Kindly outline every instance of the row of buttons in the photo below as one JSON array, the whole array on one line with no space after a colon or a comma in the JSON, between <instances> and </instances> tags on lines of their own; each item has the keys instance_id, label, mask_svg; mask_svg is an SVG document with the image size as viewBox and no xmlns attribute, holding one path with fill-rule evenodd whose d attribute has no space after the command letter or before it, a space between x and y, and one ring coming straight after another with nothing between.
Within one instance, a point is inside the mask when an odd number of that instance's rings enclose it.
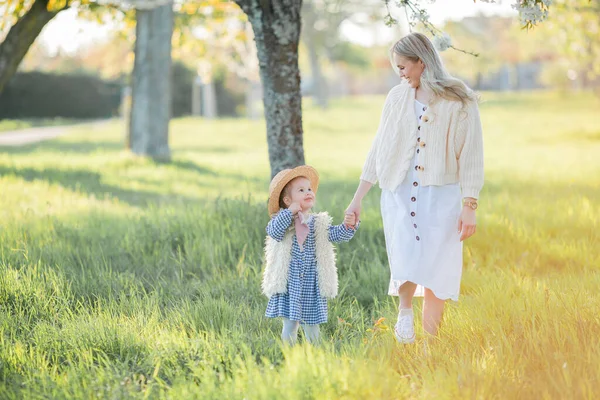
<instances>
[{"instance_id":1,"label":"row of buttons","mask_svg":"<svg viewBox=\"0 0 600 400\"><path fill-rule=\"evenodd\" d=\"M418 191L418 186L419 186L418 182L415 176L415 180L413 182L413 187L411 201L412 203L416 203L416 195ZM417 139L418 146L415 153L420 154L420 148L418 147L424 148L426 145L424 141L420 141L422 140L419 136ZM424 167L420 165L415 165L415 171L424 171ZM419 119L424 122L428 122L429 120L428 116L419 116ZM410 214L413 219L416 215L416 212L412 211ZM415 237L417 241L420 241L420 237L417 232ZM417 228L417 224L413 222L413 226L416 231ZM421 126L419 124L418 131L421 131ZM426 111L427 107L423 107L423 111ZM418 162L418 157L416 161Z\"/></svg>"}]
</instances>

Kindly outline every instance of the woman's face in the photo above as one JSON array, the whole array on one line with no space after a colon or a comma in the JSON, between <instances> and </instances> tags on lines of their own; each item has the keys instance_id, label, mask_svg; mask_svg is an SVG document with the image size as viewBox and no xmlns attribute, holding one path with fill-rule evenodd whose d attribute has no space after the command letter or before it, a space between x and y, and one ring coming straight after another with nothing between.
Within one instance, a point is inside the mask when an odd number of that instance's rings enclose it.
<instances>
[{"instance_id":1,"label":"woman's face","mask_svg":"<svg viewBox=\"0 0 600 400\"><path fill-rule=\"evenodd\" d=\"M407 58L394 53L393 56L393 60L399 71L400 77L406 79L409 84L414 88L418 87L420 83L420 78L423 71L425 67L421 60L413 61Z\"/></svg>"}]
</instances>

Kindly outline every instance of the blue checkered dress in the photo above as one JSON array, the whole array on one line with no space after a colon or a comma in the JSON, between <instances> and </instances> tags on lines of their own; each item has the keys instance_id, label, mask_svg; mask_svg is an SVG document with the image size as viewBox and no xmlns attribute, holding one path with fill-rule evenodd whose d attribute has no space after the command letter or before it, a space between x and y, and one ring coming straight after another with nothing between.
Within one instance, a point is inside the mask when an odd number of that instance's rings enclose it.
<instances>
[{"instance_id":1,"label":"blue checkered dress","mask_svg":"<svg viewBox=\"0 0 600 400\"><path fill-rule=\"evenodd\" d=\"M303 249L301 251L295 234L293 238L292 255L289 270L287 293L282 293L272 296L267 304L266 316L272 318L283 317L309 325L320 324L326 322L328 317L327 303L326 298L321 296L318 283L316 255L315 250L314 217L310 216L308 220L310 231L303 244ZM293 224L293 214L287 209L283 209L270 221L266 228L267 234L277 241L283 240L286 230ZM334 243L347 242L354 236L355 230L347 228L342 224L329 227L329 241Z\"/></svg>"}]
</instances>

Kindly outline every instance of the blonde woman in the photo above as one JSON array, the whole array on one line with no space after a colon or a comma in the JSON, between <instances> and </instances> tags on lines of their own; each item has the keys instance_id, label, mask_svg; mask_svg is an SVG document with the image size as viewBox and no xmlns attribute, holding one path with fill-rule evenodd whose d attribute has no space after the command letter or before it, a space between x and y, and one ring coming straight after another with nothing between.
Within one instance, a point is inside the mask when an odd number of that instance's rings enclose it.
<instances>
[{"instance_id":1,"label":"blonde woman","mask_svg":"<svg viewBox=\"0 0 600 400\"><path fill-rule=\"evenodd\" d=\"M392 65L404 81L390 91L385 102L378 130L364 165L359 185L346 213L353 213L358 221L362 199L377 181L382 189L381 208L387 252L391 274L388 294L400 296L399 316L394 331L399 343L412 343L415 339L412 305L413 296L424 296L423 313L423 329L431 335L437 335L446 299L458 300L462 270L462 241L475 234L477 200L483 185L483 147L482 132L476 94L461 81L451 76L445 69L441 59L430 40L421 33L411 33L394 44L391 50Z\"/></svg>"}]
</instances>

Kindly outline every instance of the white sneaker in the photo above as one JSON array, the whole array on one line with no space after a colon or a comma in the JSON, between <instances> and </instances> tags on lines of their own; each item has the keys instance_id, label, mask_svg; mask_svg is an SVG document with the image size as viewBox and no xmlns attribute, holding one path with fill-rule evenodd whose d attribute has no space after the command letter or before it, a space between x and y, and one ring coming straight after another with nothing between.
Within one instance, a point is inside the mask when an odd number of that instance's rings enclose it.
<instances>
[{"instance_id":1,"label":"white sneaker","mask_svg":"<svg viewBox=\"0 0 600 400\"><path fill-rule=\"evenodd\" d=\"M414 319L412 309L408 309L404 310L401 310L399 315L398 320L394 328L395 337L399 343L404 344L409 344L414 342L416 336L414 330Z\"/></svg>"}]
</instances>

